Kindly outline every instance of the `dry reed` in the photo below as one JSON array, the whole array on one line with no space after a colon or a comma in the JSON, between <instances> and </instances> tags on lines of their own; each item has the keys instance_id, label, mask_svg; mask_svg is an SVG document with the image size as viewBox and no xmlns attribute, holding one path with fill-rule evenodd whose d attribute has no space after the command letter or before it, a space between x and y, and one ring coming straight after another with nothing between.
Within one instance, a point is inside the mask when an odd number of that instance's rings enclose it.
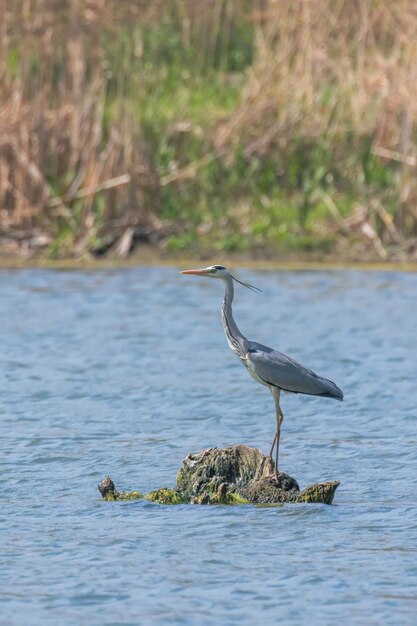
<instances>
[{"instance_id":1,"label":"dry reed","mask_svg":"<svg viewBox=\"0 0 417 626\"><path fill-rule=\"evenodd\" d=\"M356 183L361 201L347 221L341 218L336 195L324 199L342 233L354 227L373 242L382 257L387 243L408 245L417 232L417 185L415 181L417 101L417 6L414 0L336 0L297 0L293 2L226 0L185 0L145 2L106 0L15 0L0 0L0 235L12 232L46 233L50 239L69 232L67 253L94 247L105 229L119 236L128 229L141 227L149 232L161 229L161 185L172 185L174 193L190 180L198 186L200 170L217 157L231 169L237 152L247 160L276 159L283 167L295 141L308 146L324 139L331 158L352 186ZM181 39L182 49L191 51L197 71L227 70L231 38L238 23L247 22L253 30L254 61L246 71L246 82L238 105L229 116L206 130L206 155L185 164L183 172L160 171L142 127L144 33L168 18ZM365 138L374 157L392 170L399 196L396 211L385 205L386 192L370 197L376 188L367 189L366 177L353 153L360 151ZM111 67L108 56L119 41L126 40L124 55ZM153 62L157 68L163 52L155 49Z\"/></svg>"},{"instance_id":2,"label":"dry reed","mask_svg":"<svg viewBox=\"0 0 417 626\"><path fill-rule=\"evenodd\" d=\"M217 128L215 140L218 150L232 157L238 147L248 158L275 155L283 160L292 149L293 142L301 139L304 145L325 140L333 160L345 170L353 167L350 178L363 188L366 182L353 153L358 152L364 138L371 152L381 158L384 166L393 168L396 173L396 183L400 191L393 221L388 215L376 193L372 202L363 194L367 207L360 207L364 221L377 215L388 242L417 233L417 185L415 181L417 113L417 4L411 0L390 3L382 0L303 0L288 3L269 0L263 10L254 15L256 22L256 55L239 105L229 119Z\"/></svg>"}]
</instances>

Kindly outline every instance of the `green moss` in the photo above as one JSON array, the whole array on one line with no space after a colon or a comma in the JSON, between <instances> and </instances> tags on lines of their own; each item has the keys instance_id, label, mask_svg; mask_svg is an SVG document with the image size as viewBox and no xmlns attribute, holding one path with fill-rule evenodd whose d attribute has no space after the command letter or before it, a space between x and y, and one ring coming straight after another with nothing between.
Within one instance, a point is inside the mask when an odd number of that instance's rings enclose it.
<instances>
[{"instance_id":1,"label":"green moss","mask_svg":"<svg viewBox=\"0 0 417 626\"><path fill-rule=\"evenodd\" d=\"M165 488L161 488L146 494L144 498L149 501L167 505L176 504L181 504L185 502L180 493L173 489Z\"/></svg>"},{"instance_id":2,"label":"green moss","mask_svg":"<svg viewBox=\"0 0 417 626\"><path fill-rule=\"evenodd\" d=\"M113 492L103 495L103 499L106 501L116 501L118 500L117 493Z\"/></svg>"},{"instance_id":3,"label":"green moss","mask_svg":"<svg viewBox=\"0 0 417 626\"><path fill-rule=\"evenodd\" d=\"M340 483L339 481L335 481L331 482L327 482L315 484L312 485L303 490L298 496L298 502L331 504L333 500L335 492Z\"/></svg>"},{"instance_id":4,"label":"green moss","mask_svg":"<svg viewBox=\"0 0 417 626\"><path fill-rule=\"evenodd\" d=\"M249 500L246 499L236 493L228 493L224 495L220 495L216 493L203 493L203 494L192 499L191 504L208 505L229 505L250 504Z\"/></svg>"},{"instance_id":5,"label":"green moss","mask_svg":"<svg viewBox=\"0 0 417 626\"><path fill-rule=\"evenodd\" d=\"M219 495L214 496L212 500L211 504L238 505L236 504L250 504L250 501L236 493L232 492L231 493L227 493L223 496Z\"/></svg>"},{"instance_id":6,"label":"green moss","mask_svg":"<svg viewBox=\"0 0 417 626\"><path fill-rule=\"evenodd\" d=\"M120 500L136 500L141 499L143 498L143 494L141 492L137 491L133 491L131 492L119 492L117 495L117 499Z\"/></svg>"},{"instance_id":7,"label":"green moss","mask_svg":"<svg viewBox=\"0 0 417 626\"><path fill-rule=\"evenodd\" d=\"M107 501L123 501L138 500L143 498L143 494L139 491L125 492L110 491L110 492L103 496L103 499Z\"/></svg>"},{"instance_id":8,"label":"green moss","mask_svg":"<svg viewBox=\"0 0 417 626\"><path fill-rule=\"evenodd\" d=\"M209 484L207 491L191 499L192 504L211 505L231 505L250 504L250 501L237 493L233 491L229 492L227 483L223 483L218 487L217 491L211 491Z\"/></svg>"}]
</instances>

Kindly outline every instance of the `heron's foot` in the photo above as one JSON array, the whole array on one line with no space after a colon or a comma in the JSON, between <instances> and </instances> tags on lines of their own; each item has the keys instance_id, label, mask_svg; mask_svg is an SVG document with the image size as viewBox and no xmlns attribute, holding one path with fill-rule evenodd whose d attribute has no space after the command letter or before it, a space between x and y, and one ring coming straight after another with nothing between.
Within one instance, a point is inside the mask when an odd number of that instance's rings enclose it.
<instances>
[{"instance_id":1,"label":"heron's foot","mask_svg":"<svg viewBox=\"0 0 417 626\"><path fill-rule=\"evenodd\" d=\"M259 466L255 478L259 479L260 478L271 478L275 473L275 465L273 460L271 456L264 456Z\"/></svg>"},{"instance_id":2,"label":"heron's foot","mask_svg":"<svg viewBox=\"0 0 417 626\"><path fill-rule=\"evenodd\" d=\"M273 477L276 482L280 481L279 480L279 478L281 474L281 472L276 469L275 470L273 474Z\"/></svg>"},{"instance_id":3,"label":"heron's foot","mask_svg":"<svg viewBox=\"0 0 417 626\"><path fill-rule=\"evenodd\" d=\"M268 478L269 478L276 481L277 482L279 482L279 478L281 474L281 472L276 469L275 469L269 474Z\"/></svg>"},{"instance_id":4,"label":"heron's foot","mask_svg":"<svg viewBox=\"0 0 417 626\"><path fill-rule=\"evenodd\" d=\"M271 455L268 455L263 458L259 466L256 478L266 478L278 482L281 475L281 472L277 470L275 463Z\"/></svg>"},{"instance_id":5,"label":"heron's foot","mask_svg":"<svg viewBox=\"0 0 417 626\"><path fill-rule=\"evenodd\" d=\"M284 472L277 470L274 467L274 470L268 478L272 482L274 486L285 491L289 491L294 489L298 491L299 487L297 481L292 477Z\"/></svg>"}]
</instances>

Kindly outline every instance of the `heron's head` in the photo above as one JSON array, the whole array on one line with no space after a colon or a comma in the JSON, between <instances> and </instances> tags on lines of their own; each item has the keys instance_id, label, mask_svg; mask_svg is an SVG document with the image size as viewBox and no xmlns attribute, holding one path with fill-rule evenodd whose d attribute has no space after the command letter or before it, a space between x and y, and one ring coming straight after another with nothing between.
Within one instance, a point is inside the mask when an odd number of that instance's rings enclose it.
<instances>
[{"instance_id":1,"label":"heron's head","mask_svg":"<svg viewBox=\"0 0 417 626\"><path fill-rule=\"evenodd\" d=\"M201 276L206 276L210 278L220 278L224 279L232 276L228 269L222 265L214 265L205 268L199 269L194 269L186 270L179 272L182 274L191 274Z\"/></svg>"},{"instance_id":2,"label":"heron's head","mask_svg":"<svg viewBox=\"0 0 417 626\"><path fill-rule=\"evenodd\" d=\"M199 269L194 269L186 270L179 272L182 274L191 274L201 276L205 276L211 278L219 278L225 280L233 280L254 291L261 292L261 290L247 283L243 282L239 280L234 276L231 273L225 266L221 265L214 265L205 268Z\"/></svg>"}]
</instances>

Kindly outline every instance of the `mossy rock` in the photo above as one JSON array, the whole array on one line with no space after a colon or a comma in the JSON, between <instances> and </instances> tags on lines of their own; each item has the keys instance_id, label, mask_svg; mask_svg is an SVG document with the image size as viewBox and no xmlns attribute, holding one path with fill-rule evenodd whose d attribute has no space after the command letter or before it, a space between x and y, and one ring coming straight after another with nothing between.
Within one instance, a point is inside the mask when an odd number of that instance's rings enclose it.
<instances>
[{"instance_id":1,"label":"mossy rock","mask_svg":"<svg viewBox=\"0 0 417 626\"><path fill-rule=\"evenodd\" d=\"M270 504L285 502L297 502L300 494L300 491L297 484L288 489L283 488L281 484L276 482L274 478L268 477L263 477L263 478L252 480L246 486L239 490L242 496L246 497L251 503ZM282 478L280 474L278 478Z\"/></svg>"},{"instance_id":2,"label":"mossy rock","mask_svg":"<svg viewBox=\"0 0 417 626\"><path fill-rule=\"evenodd\" d=\"M316 483L304 489L299 495L298 502L332 504L335 492L341 481L332 481L330 482Z\"/></svg>"},{"instance_id":3,"label":"mossy rock","mask_svg":"<svg viewBox=\"0 0 417 626\"><path fill-rule=\"evenodd\" d=\"M310 486L301 491L296 480L288 474L280 473L277 481L274 477L274 464L271 458L264 455L261 450L241 445L235 445L224 449L210 448L194 454L189 454L184 460L177 474L176 485L174 489L163 488L155 490L144 496L138 492L117 492L111 479L107 477L98 488L105 500L129 500L141 498L162 504L180 504L184 503L203 504L274 504L286 502L295 503L316 503L331 504L336 490L340 483L336 481L319 483Z\"/></svg>"},{"instance_id":4,"label":"mossy rock","mask_svg":"<svg viewBox=\"0 0 417 626\"><path fill-rule=\"evenodd\" d=\"M103 498L108 501L138 500L143 498L143 494L139 491L125 492L118 492L115 487L114 483L110 477L106 477L100 484L98 488Z\"/></svg>"},{"instance_id":5,"label":"mossy rock","mask_svg":"<svg viewBox=\"0 0 417 626\"><path fill-rule=\"evenodd\" d=\"M250 504L250 501L234 491L229 491L229 485L225 482L220 484L216 492L211 491L203 492L199 495L191 498L190 501L193 504L227 505L242 504Z\"/></svg>"},{"instance_id":6,"label":"mossy rock","mask_svg":"<svg viewBox=\"0 0 417 626\"><path fill-rule=\"evenodd\" d=\"M185 458L177 475L176 489L181 493L185 499L190 501L201 496L216 494L221 484L228 484L228 491L239 492L244 491L248 485L255 481L271 476L274 470L274 466L272 460L264 455L261 450L241 445L237 445L222 449L212 448L204 450L196 454L190 454ZM279 487L288 491L294 488L299 490L297 482L292 477L282 473L279 476ZM247 498L242 492L242 498Z\"/></svg>"},{"instance_id":7,"label":"mossy rock","mask_svg":"<svg viewBox=\"0 0 417 626\"><path fill-rule=\"evenodd\" d=\"M145 500L162 504L181 504L185 502L181 495L177 490L166 488L161 488L148 493L145 496Z\"/></svg>"}]
</instances>

